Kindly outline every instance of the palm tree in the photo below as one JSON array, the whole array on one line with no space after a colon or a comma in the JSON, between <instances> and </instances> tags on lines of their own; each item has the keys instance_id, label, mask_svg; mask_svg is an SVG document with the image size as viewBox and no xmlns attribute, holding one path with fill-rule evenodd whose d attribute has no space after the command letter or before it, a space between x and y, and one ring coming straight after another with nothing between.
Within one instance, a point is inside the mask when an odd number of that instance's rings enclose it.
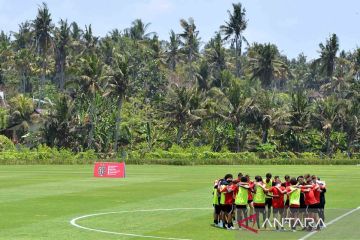
<instances>
[{"instance_id":1,"label":"palm tree","mask_svg":"<svg viewBox=\"0 0 360 240\"><path fill-rule=\"evenodd\" d=\"M94 50L98 41L98 37L96 37L93 35L91 23L89 26L85 25L85 30L83 36L83 38L85 42L85 52L90 52L91 55L93 51L94 53Z\"/></svg>"},{"instance_id":2,"label":"palm tree","mask_svg":"<svg viewBox=\"0 0 360 240\"><path fill-rule=\"evenodd\" d=\"M352 150L355 140L360 138L360 124L359 120L360 112L358 108L355 103L349 100L346 100L346 112L344 124L344 130L346 134L347 146L347 151L349 156L351 156L352 152Z\"/></svg>"},{"instance_id":3,"label":"palm tree","mask_svg":"<svg viewBox=\"0 0 360 240\"><path fill-rule=\"evenodd\" d=\"M182 50L186 57L186 61L188 65L189 69L189 80L190 82L194 80L195 74L193 63L196 59L198 57L199 51L199 46L200 38L198 37L199 31L196 30L196 26L194 22L193 18L189 18L187 22L184 18L180 20L180 24L183 29L183 32L179 34L181 40Z\"/></svg>"},{"instance_id":4,"label":"palm tree","mask_svg":"<svg viewBox=\"0 0 360 240\"><path fill-rule=\"evenodd\" d=\"M221 90L215 87L209 90L208 94L209 98L213 99L216 103L214 112L217 117L221 119L227 123L231 124L235 132L235 151L240 152L242 146L245 144L247 135L246 131L240 139L241 130L245 128L244 127L247 122L254 122L258 117L259 113L259 109L255 104L254 100L245 96L243 92L241 84L236 80L232 80L228 89Z\"/></svg>"},{"instance_id":5,"label":"palm tree","mask_svg":"<svg viewBox=\"0 0 360 240\"><path fill-rule=\"evenodd\" d=\"M34 68L32 63L34 62L34 54L30 46L33 44L33 33L31 30L31 26L30 22L25 22L20 24L18 32L13 33L15 39L14 44L15 53L14 58L15 68L18 72L20 76L21 82L20 91L24 93L27 92L31 92L32 88L30 80L31 69Z\"/></svg>"},{"instance_id":6,"label":"palm tree","mask_svg":"<svg viewBox=\"0 0 360 240\"><path fill-rule=\"evenodd\" d=\"M46 3L42 3L42 7L39 7L37 16L33 23L35 41L37 49L38 54L42 57L42 72L41 76L39 92L40 96L39 99L42 100L43 96L43 86L45 82L47 63L47 58L49 50L52 46L52 30L54 27L52 23L51 15L48 8ZM39 105L42 103L39 101Z\"/></svg>"},{"instance_id":7,"label":"palm tree","mask_svg":"<svg viewBox=\"0 0 360 240\"><path fill-rule=\"evenodd\" d=\"M163 115L169 120L168 127L173 127L177 128L176 141L177 144L181 144L184 133L186 126L195 126L200 124L202 120L202 116L206 111L202 106L202 95L194 88L187 88L183 86L181 87L177 85L172 84L169 89L168 95L167 95L162 107Z\"/></svg>"},{"instance_id":8,"label":"palm tree","mask_svg":"<svg viewBox=\"0 0 360 240\"><path fill-rule=\"evenodd\" d=\"M61 19L59 23L60 27L55 29L55 34L56 58L55 57L56 64L55 62L56 70L56 75L57 75L56 79L58 79L58 84L61 90L65 89L64 88L65 82L65 71L66 63L67 51L68 45L70 41L70 27L67 22L67 20L63 20Z\"/></svg>"},{"instance_id":9,"label":"palm tree","mask_svg":"<svg viewBox=\"0 0 360 240\"><path fill-rule=\"evenodd\" d=\"M251 49L249 49L249 68L252 74L251 79L260 79L261 83L264 88L268 88L272 85L273 81L277 78L281 78L286 76L289 74L289 70L286 64L282 62L279 58L279 54L276 46L272 44L259 44L255 43Z\"/></svg>"},{"instance_id":10,"label":"palm tree","mask_svg":"<svg viewBox=\"0 0 360 240\"><path fill-rule=\"evenodd\" d=\"M131 27L127 29L125 29L125 36L127 36L135 40L142 40L149 39L152 34L155 34L152 32L147 33L147 31L150 25L150 23L145 23L140 19L135 19L132 23Z\"/></svg>"},{"instance_id":11,"label":"palm tree","mask_svg":"<svg viewBox=\"0 0 360 240\"><path fill-rule=\"evenodd\" d=\"M19 23L19 28L18 32L14 32L13 35L15 39L15 49L18 50L22 49L27 48L33 43L33 33L31 30L31 23L27 21L20 24Z\"/></svg>"},{"instance_id":12,"label":"palm tree","mask_svg":"<svg viewBox=\"0 0 360 240\"><path fill-rule=\"evenodd\" d=\"M179 48L181 43L178 35L172 30L170 32L170 42L168 43L167 50L167 60L166 60L170 69L170 70L174 71L178 62L179 62L180 58Z\"/></svg>"},{"instance_id":13,"label":"palm tree","mask_svg":"<svg viewBox=\"0 0 360 240\"><path fill-rule=\"evenodd\" d=\"M22 48L24 49L20 49L15 53L14 58L14 66L20 76L21 82L20 91L24 93L33 91L32 90L32 85L30 80L31 78L32 73L38 70L33 64L35 56L31 49L27 48Z\"/></svg>"},{"instance_id":14,"label":"palm tree","mask_svg":"<svg viewBox=\"0 0 360 240\"><path fill-rule=\"evenodd\" d=\"M219 27L225 36L225 40L232 38L231 43L236 46L235 47L236 67L236 76L239 77L241 76L241 64L240 60L242 48L242 41L248 42L247 41L245 37L244 39L243 33L247 27L246 10L242 7L241 3L236 3L238 4L233 4L233 10L232 14L229 9L228 11L229 17L229 21L224 23L226 24Z\"/></svg>"},{"instance_id":15,"label":"palm tree","mask_svg":"<svg viewBox=\"0 0 360 240\"><path fill-rule=\"evenodd\" d=\"M27 130L31 121L31 115L34 111L34 105L32 99L27 97L22 94L20 94L8 100L11 107L11 113L9 121L11 125L20 125L23 130Z\"/></svg>"},{"instance_id":16,"label":"palm tree","mask_svg":"<svg viewBox=\"0 0 360 240\"><path fill-rule=\"evenodd\" d=\"M62 95L57 101L55 105L55 109L48 115L46 121L42 130L47 145L52 146L56 146L60 148L64 147L71 148L71 135L75 128L72 123L76 115L76 111L75 107L74 102L70 100L68 96Z\"/></svg>"},{"instance_id":17,"label":"palm tree","mask_svg":"<svg viewBox=\"0 0 360 240\"><path fill-rule=\"evenodd\" d=\"M117 101L117 105L116 124L115 134L114 151L117 152L118 148L118 142L120 129L121 117L122 104L129 84L129 78L128 74L129 70L128 61L127 57L119 54L115 54L110 71L109 75L109 79L107 83L105 88L106 88L105 92L102 96L107 96L111 95L116 97Z\"/></svg>"},{"instance_id":18,"label":"palm tree","mask_svg":"<svg viewBox=\"0 0 360 240\"><path fill-rule=\"evenodd\" d=\"M324 133L325 139L326 141L325 146L325 150L328 155L332 154L331 145L331 134L334 128L339 127L342 123L345 115L346 107L344 106L344 102L338 100L333 96L325 99L321 99L316 101L314 107L312 111L313 115L312 121L314 125L320 127Z\"/></svg>"},{"instance_id":19,"label":"palm tree","mask_svg":"<svg viewBox=\"0 0 360 240\"><path fill-rule=\"evenodd\" d=\"M326 44L321 43L319 44L320 50L320 58L316 61L321 64L320 65L320 72L326 76L327 80L327 83L331 81L333 77L335 67L336 55L339 49L339 42L338 38L336 34L332 34L329 39L326 40Z\"/></svg>"},{"instance_id":20,"label":"palm tree","mask_svg":"<svg viewBox=\"0 0 360 240\"><path fill-rule=\"evenodd\" d=\"M222 44L222 41L220 33L216 33L215 37L211 39L209 43L205 47L205 56L210 66L212 75L213 75L214 79L214 86L221 88L222 88L220 79L221 77L221 72L226 69L225 49Z\"/></svg>"},{"instance_id":21,"label":"palm tree","mask_svg":"<svg viewBox=\"0 0 360 240\"><path fill-rule=\"evenodd\" d=\"M102 79L103 81L103 64L98 56L94 54L90 54L83 57L79 59L80 63L79 64L79 77L74 80L67 83L67 86L74 85L79 87L78 92L84 95L85 99L89 99L90 120L89 124L90 124L89 136L88 141L88 146L89 148L93 147L94 139L95 124L96 120L95 115L96 108L95 104L97 92L98 93L102 91L101 84Z\"/></svg>"}]
</instances>

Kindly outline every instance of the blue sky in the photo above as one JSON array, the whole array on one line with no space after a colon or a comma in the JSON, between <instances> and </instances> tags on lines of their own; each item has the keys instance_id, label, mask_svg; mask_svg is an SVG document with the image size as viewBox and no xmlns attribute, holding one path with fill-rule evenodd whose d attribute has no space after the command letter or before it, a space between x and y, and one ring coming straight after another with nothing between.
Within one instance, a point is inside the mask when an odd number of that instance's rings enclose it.
<instances>
[{"instance_id":1,"label":"blue sky","mask_svg":"<svg viewBox=\"0 0 360 240\"><path fill-rule=\"evenodd\" d=\"M360 1L355 0L241 0L247 12L248 27L244 34L250 42L268 42L275 43L283 53L291 57L295 57L302 52L310 59L318 57L318 44L326 39L331 33L335 33L340 37L340 49L352 50L359 46L360 34L358 25L360 21ZM112 29L117 28L122 29L128 27L134 19L139 18L151 23L149 30L157 32L161 39L168 39L170 28L176 32L180 32L179 19L193 17L198 27L202 41L208 41L224 22L228 18L227 11L235 1L223 0L131 0L47 0L48 5L52 14L53 20L57 22L61 18L79 22L82 27L86 24L92 24L94 33L99 36L103 36ZM7 32L17 30L19 23L28 19L35 19L37 8L42 1L32 0L0 0L0 29Z\"/></svg>"}]
</instances>

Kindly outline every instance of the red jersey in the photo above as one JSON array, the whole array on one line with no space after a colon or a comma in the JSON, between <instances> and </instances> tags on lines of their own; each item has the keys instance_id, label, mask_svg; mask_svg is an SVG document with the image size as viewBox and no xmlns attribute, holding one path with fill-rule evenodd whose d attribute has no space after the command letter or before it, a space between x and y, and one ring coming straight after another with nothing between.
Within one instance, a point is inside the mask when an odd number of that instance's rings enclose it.
<instances>
[{"instance_id":1,"label":"red jersey","mask_svg":"<svg viewBox=\"0 0 360 240\"><path fill-rule=\"evenodd\" d=\"M272 202L272 207L275 208L284 208L284 194L280 192L278 188L276 187L271 187L269 191L273 193L273 195L278 195L278 197L273 197ZM285 187L279 187L283 192L285 189Z\"/></svg>"},{"instance_id":2,"label":"red jersey","mask_svg":"<svg viewBox=\"0 0 360 240\"><path fill-rule=\"evenodd\" d=\"M254 190L254 185L255 185L253 181L250 181L249 183L248 196L248 200L253 200L253 195L252 191Z\"/></svg>"},{"instance_id":3,"label":"red jersey","mask_svg":"<svg viewBox=\"0 0 360 240\"><path fill-rule=\"evenodd\" d=\"M318 203L320 203L320 195L321 191L320 190L320 186L318 184L314 184L314 187L311 189L314 191L314 195L317 202Z\"/></svg>"},{"instance_id":4,"label":"red jersey","mask_svg":"<svg viewBox=\"0 0 360 240\"><path fill-rule=\"evenodd\" d=\"M301 189L304 194L305 201L305 205L313 205L319 203L316 199L315 197L313 188L311 188L301 187ZM307 189L308 189L311 191L303 191Z\"/></svg>"},{"instance_id":5,"label":"red jersey","mask_svg":"<svg viewBox=\"0 0 360 240\"><path fill-rule=\"evenodd\" d=\"M220 188L220 191L223 195L224 193L225 198L224 203L219 202L222 204L228 204L232 205L234 201L234 190L235 192L237 187L236 185L232 185L226 186L222 185Z\"/></svg>"}]
</instances>

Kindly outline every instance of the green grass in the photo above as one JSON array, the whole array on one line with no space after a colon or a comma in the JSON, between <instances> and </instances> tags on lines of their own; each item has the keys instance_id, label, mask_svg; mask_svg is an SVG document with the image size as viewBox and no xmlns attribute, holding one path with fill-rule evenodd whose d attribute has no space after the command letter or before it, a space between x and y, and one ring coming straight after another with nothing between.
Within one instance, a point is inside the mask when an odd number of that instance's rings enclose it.
<instances>
[{"instance_id":1,"label":"green grass","mask_svg":"<svg viewBox=\"0 0 360 240\"><path fill-rule=\"evenodd\" d=\"M144 238L124 236L89 231L71 226L69 221L78 216L95 213L145 209L174 208L211 208L211 186L214 179L223 176L226 172L236 173L240 171L252 175L259 174L263 175L267 172L280 175L289 174L294 176L305 173L315 173L328 183L327 199L327 221L339 216L353 208L360 206L360 167L354 166L196 166L167 166L155 165L127 166L127 179L101 179L92 177L92 167L87 165L77 166L39 166L0 166L0 239L62 239L146 239ZM84 226L109 231L166 237L200 239L298 239L308 233L299 231L295 233L285 232L262 231L258 234L242 231L228 231L211 227L212 219L212 210L176 210L168 211L117 213L82 219L76 223ZM358 239L360 232L357 226L360 218L360 210L331 225L325 230L312 236L310 239Z\"/></svg>"}]
</instances>

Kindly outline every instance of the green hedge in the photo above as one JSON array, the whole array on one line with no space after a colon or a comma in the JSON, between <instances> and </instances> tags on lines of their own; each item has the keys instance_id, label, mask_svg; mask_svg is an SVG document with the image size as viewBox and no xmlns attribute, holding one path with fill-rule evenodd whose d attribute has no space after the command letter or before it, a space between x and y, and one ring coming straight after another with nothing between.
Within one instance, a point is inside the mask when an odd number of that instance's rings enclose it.
<instances>
[{"instance_id":1,"label":"green hedge","mask_svg":"<svg viewBox=\"0 0 360 240\"><path fill-rule=\"evenodd\" d=\"M209 147L195 147L183 149L175 145L167 151L158 149L151 152L144 152L136 151L130 152L126 155L125 160L128 164L153 164L176 165L239 165L243 164L274 165L353 165L360 164L360 154L353 154L352 159L343 153L337 153L331 158L319 155L315 153L299 153L285 152L275 153L271 155L264 155L263 152L246 152L234 153L226 151L222 152L212 152ZM16 149L8 146L6 151L0 151L0 165L49 164L91 164L97 161L120 161L120 159L113 156L96 154L94 151L88 151L75 154L68 150L51 148L41 145L36 149L31 150L26 148Z\"/></svg>"}]
</instances>

